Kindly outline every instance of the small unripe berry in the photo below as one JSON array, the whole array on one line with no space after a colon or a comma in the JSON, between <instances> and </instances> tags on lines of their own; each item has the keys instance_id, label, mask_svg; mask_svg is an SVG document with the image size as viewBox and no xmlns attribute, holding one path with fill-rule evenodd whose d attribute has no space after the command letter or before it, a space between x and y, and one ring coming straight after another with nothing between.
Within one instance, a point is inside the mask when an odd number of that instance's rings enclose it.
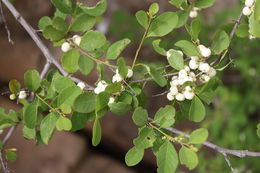
<instances>
[{"instance_id":1,"label":"small unripe berry","mask_svg":"<svg viewBox=\"0 0 260 173\"><path fill-rule=\"evenodd\" d=\"M61 50L64 52L66 52L70 50L71 48L70 44L68 42L64 42L61 47Z\"/></svg>"},{"instance_id":2,"label":"small unripe berry","mask_svg":"<svg viewBox=\"0 0 260 173\"><path fill-rule=\"evenodd\" d=\"M9 96L10 100L15 100L16 99L16 95L14 94L12 94Z\"/></svg>"},{"instance_id":3,"label":"small unripe berry","mask_svg":"<svg viewBox=\"0 0 260 173\"><path fill-rule=\"evenodd\" d=\"M198 12L194 10L192 10L191 12L190 10L189 17L192 18L196 18L198 14Z\"/></svg>"},{"instance_id":4,"label":"small unripe berry","mask_svg":"<svg viewBox=\"0 0 260 173\"><path fill-rule=\"evenodd\" d=\"M82 82L80 82L76 85L82 90L87 86Z\"/></svg>"},{"instance_id":5,"label":"small unripe berry","mask_svg":"<svg viewBox=\"0 0 260 173\"><path fill-rule=\"evenodd\" d=\"M199 65L199 69L200 71L205 73L209 71L211 67L210 66L208 63L200 63Z\"/></svg>"},{"instance_id":6,"label":"small unripe berry","mask_svg":"<svg viewBox=\"0 0 260 173\"><path fill-rule=\"evenodd\" d=\"M195 70L199 67L199 63L198 62L194 60L190 60L189 63L189 65L190 69Z\"/></svg>"},{"instance_id":7,"label":"small unripe berry","mask_svg":"<svg viewBox=\"0 0 260 173\"><path fill-rule=\"evenodd\" d=\"M128 69L127 75L126 76L127 78L131 78L133 75L133 70L132 69Z\"/></svg>"},{"instance_id":8,"label":"small unripe berry","mask_svg":"<svg viewBox=\"0 0 260 173\"><path fill-rule=\"evenodd\" d=\"M248 7L252 7L254 4L254 0L246 0L245 3L246 6Z\"/></svg>"},{"instance_id":9,"label":"small unripe berry","mask_svg":"<svg viewBox=\"0 0 260 173\"><path fill-rule=\"evenodd\" d=\"M78 35L74 35L72 39L75 44L79 46L81 41L81 37Z\"/></svg>"},{"instance_id":10,"label":"small unripe berry","mask_svg":"<svg viewBox=\"0 0 260 173\"><path fill-rule=\"evenodd\" d=\"M24 99L28 96L27 95L25 91L20 91L19 94L18 98L20 99Z\"/></svg>"},{"instance_id":11,"label":"small unripe berry","mask_svg":"<svg viewBox=\"0 0 260 173\"><path fill-rule=\"evenodd\" d=\"M246 6L246 7L243 8L243 13L245 16L249 16L252 12L250 8Z\"/></svg>"},{"instance_id":12,"label":"small unripe berry","mask_svg":"<svg viewBox=\"0 0 260 173\"><path fill-rule=\"evenodd\" d=\"M181 93L179 93L175 96L176 98L176 100L180 101L184 101L185 100L185 96Z\"/></svg>"},{"instance_id":13,"label":"small unripe berry","mask_svg":"<svg viewBox=\"0 0 260 173\"><path fill-rule=\"evenodd\" d=\"M167 94L167 98L169 101L173 101L174 99L174 95L173 95L170 93Z\"/></svg>"}]
</instances>

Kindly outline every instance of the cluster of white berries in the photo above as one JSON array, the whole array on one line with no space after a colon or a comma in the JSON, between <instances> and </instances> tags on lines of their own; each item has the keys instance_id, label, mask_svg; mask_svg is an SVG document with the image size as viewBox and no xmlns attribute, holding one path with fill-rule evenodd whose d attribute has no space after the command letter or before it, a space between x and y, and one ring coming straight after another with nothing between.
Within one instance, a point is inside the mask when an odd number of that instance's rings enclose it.
<instances>
[{"instance_id":1,"label":"cluster of white berries","mask_svg":"<svg viewBox=\"0 0 260 173\"><path fill-rule=\"evenodd\" d=\"M98 94L104 91L105 91L105 90L108 85L104 80L102 80L98 82L97 86L94 90L94 93Z\"/></svg>"},{"instance_id":2,"label":"cluster of white berries","mask_svg":"<svg viewBox=\"0 0 260 173\"><path fill-rule=\"evenodd\" d=\"M255 1L256 0L246 0L245 3L245 7L243 9L243 14L246 16L248 16L252 14L253 8Z\"/></svg>"},{"instance_id":3,"label":"cluster of white berries","mask_svg":"<svg viewBox=\"0 0 260 173\"><path fill-rule=\"evenodd\" d=\"M186 99L191 100L194 96L194 88L190 86L183 87L183 85L184 83L189 81L191 82L195 82L196 80L196 76L194 72L191 72L189 67L185 65L184 69L183 69L178 72L178 76L173 76L171 81L170 84L171 86L168 94L167 95L167 99L171 101L175 99L178 101L183 101Z\"/></svg>"},{"instance_id":4,"label":"cluster of white berries","mask_svg":"<svg viewBox=\"0 0 260 173\"><path fill-rule=\"evenodd\" d=\"M115 82L119 82L123 81L123 77L119 74L119 70L117 69L116 68L116 73L115 74L112 78L112 82L115 83ZM132 69L128 69L127 75L126 76L127 78L131 78L133 75L133 70Z\"/></svg>"},{"instance_id":5,"label":"cluster of white berries","mask_svg":"<svg viewBox=\"0 0 260 173\"><path fill-rule=\"evenodd\" d=\"M202 9L195 7L193 7L193 8L190 12L189 14L190 18L196 18L198 14L198 10L199 11Z\"/></svg>"},{"instance_id":6,"label":"cluster of white berries","mask_svg":"<svg viewBox=\"0 0 260 173\"><path fill-rule=\"evenodd\" d=\"M70 43L66 42L64 42L61 47L61 49L63 52L67 52L67 51L71 50L71 46ZM79 46L81 41L81 37L78 35L74 35L72 38L73 43L77 45L78 46Z\"/></svg>"}]
</instances>

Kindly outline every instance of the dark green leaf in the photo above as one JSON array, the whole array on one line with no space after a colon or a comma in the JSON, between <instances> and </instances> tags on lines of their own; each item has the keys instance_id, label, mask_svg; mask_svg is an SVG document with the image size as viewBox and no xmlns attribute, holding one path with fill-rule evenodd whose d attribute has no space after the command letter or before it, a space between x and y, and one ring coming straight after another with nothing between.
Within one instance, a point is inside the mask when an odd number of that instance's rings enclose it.
<instances>
[{"instance_id":1,"label":"dark green leaf","mask_svg":"<svg viewBox=\"0 0 260 173\"><path fill-rule=\"evenodd\" d=\"M96 18L92 16L90 16L87 14L83 14L81 15L80 15L76 18L75 19L73 22L71 26L71 30L74 31L82 31L84 32L89 30L94 26L96 22Z\"/></svg>"},{"instance_id":2,"label":"dark green leaf","mask_svg":"<svg viewBox=\"0 0 260 173\"><path fill-rule=\"evenodd\" d=\"M171 127L174 123L175 121L174 116L175 118L175 110L173 106L167 105L163 108L160 108L156 113L154 118L154 122L159 123L160 125L160 127L165 128Z\"/></svg>"},{"instance_id":3,"label":"dark green leaf","mask_svg":"<svg viewBox=\"0 0 260 173\"><path fill-rule=\"evenodd\" d=\"M136 15L135 15L138 22L138 23L146 29L148 26L148 17L145 11L141 10L137 12Z\"/></svg>"},{"instance_id":4,"label":"dark green leaf","mask_svg":"<svg viewBox=\"0 0 260 173\"><path fill-rule=\"evenodd\" d=\"M44 30L46 26L53 24L52 23L52 19L50 17L46 16L42 17L39 21L38 26L39 29Z\"/></svg>"},{"instance_id":5,"label":"dark green leaf","mask_svg":"<svg viewBox=\"0 0 260 173\"><path fill-rule=\"evenodd\" d=\"M77 97L74 103L74 108L77 112L84 113L89 113L95 110L96 95L94 93L90 92L86 92L82 94Z\"/></svg>"},{"instance_id":6,"label":"dark green leaf","mask_svg":"<svg viewBox=\"0 0 260 173\"><path fill-rule=\"evenodd\" d=\"M99 121L100 120L96 118L93 126L92 141L92 145L95 146L96 146L100 143L102 135L102 131L101 126Z\"/></svg>"},{"instance_id":7,"label":"dark green leaf","mask_svg":"<svg viewBox=\"0 0 260 173\"><path fill-rule=\"evenodd\" d=\"M87 7L84 5L83 4L80 6L84 12L92 16L100 16L106 11L107 7L107 0L103 0L99 1L96 5L96 6L91 7Z\"/></svg>"},{"instance_id":8,"label":"dark green leaf","mask_svg":"<svg viewBox=\"0 0 260 173\"><path fill-rule=\"evenodd\" d=\"M41 122L40 128L40 132L42 141L46 144L48 144L49 141L52 136L53 133L55 129L56 124L56 120L57 121L59 117L58 113L53 112L49 114L45 117L43 119Z\"/></svg>"},{"instance_id":9,"label":"dark green leaf","mask_svg":"<svg viewBox=\"0 0 260 173\"><path fill-rule=\"evenodd\" d=\"M112 44L109 48L107 52L107 57L105 58L110 59L116 59L126 47L131 41L132 40L127 39L123 39L121 40L120 40Z\"/></svg>"},{"instance_id":10,"label":"dark green leaf","mask_svg":"<svg viewBox=\"0 0 260 173\"><path fill-rule=\"evenodd\" d=\"M178 51L171 49L170 51L169 49L171 56L169 57L167 57L168 62L174 69L179 70L183 69L184 67L184 60L183 55L181 55Z\"/></svg>"},{"instance_id":11,"label":"dark green leaf","mask_svg":"<svg viewBox=\"0 0 260 173\"><path fill-rule=\"evenodd\" d=\"M199 128L201 129L197 129L192 132L190 136L189 141L191 144L201 144L207 140L208 136L208 130L204 128Z\"/></svg>"},{"instance_id":12,"label":"dark green leaf","mask_svg":"<svg viewBox=\"0 0 260 173\"><path fill-rule=\"evenodd\" d=\"M86 127L86 123L89 121L94 121L95 117L95 113L93 112L89 113L85 114L87 113L82 113L74 112L71 119L72 125L72 129L70 130L75 131L85 128L83 127Z\"/></svg>"},{"instance_id":13,"label":"dark green leaf","mask_svg":"<svg viewBox=\"0 0 260 173\"><path fill-rule=\"evenodd\" d=\"M82 54L79 58L78 64L79 68L79 69L81 72L82 73L85 75L87 75L92 71L94 67L94 63L92 59L87 56L83 55Z\"/></svg>"},{"instance_id":14,"label":"dark green leaf","mask_svg":"<svg viewBox=\"0 0 260 173\"><path fill-rule=\"evenodd\" d=\"M62 116L60 116L56 123L56 126L57 130L61 131L63 130L67 131L71 130L72 126L71 120L66 117Z\"/></svg>"},{"instance_id":15,"label":"dark green leaf","mask_svg":"<svg viewBox=\"0 0 260 173\"><path fill-rule=\"evenodd\" d=\"M199 122L203 120L205 116L206 113L205 108L203 104L200 99L196 96L195 96L192 101L192 102L189 112L189 119L195 122Z\"/></svg>"},{"instance_id":16,"label":"dark green leaf","mask_svg":"<svg viewBox=\"0 0 260 173\"><path fill-rule=\"evenodd\" d=\"M190 170L194 169L198 164L198 157L196 153L191 149L188 148L184 146L183 145L179 152L180 163L184 165Z\"/></svg>"},{"instance_id":17,"label":"dark green leaf","mask_svg":"<svg viewBox=\"0 0 260 173\"><path fill-rule=\"evenodd\" d=\"M27 127L32 129L35 128L37 121L38 110L37 112L38 105L38 101L37 103L36 101L28 105L25 109L24 114L24 118L23 116L25 124Z\"/></svg>"},{"instance_id":18,"label":"dark green leaf","mask_svg":"<svg viewBox=\"0 0 260 173\"><path fill-rule=\"evenodd\" d=\"M229 43L230 43L228 34L223 30L221 30L217 32L213 40L213 42L211 46L211 50L212 50L214 54L219 54L221 53L229 47Z\"/></svg>"},{"instance_id":19,"label":"dark green leaf","mask_svg":"<svg viewBox=\"0 0 260 173\"><path fill-rule=\"evenodd\" d=\"M147 110L146 110L141 107L137 107L139 108L136 108L133 114L132 118L134 123L138 126L142 126L146 125L146 124L148 121L148 114Z\"/></svg>"},{"instance_id":20,"label":"dark green leaf","mask_svg":"<svg viewBox=\"0 0 260 173\"><path fill-rule=\"evenodd\" d=\"M84 35L81 41L80 46L82 48L87 51L93 51L97 49L102 47L105 43L106 42L106 38L101 32L97 31L91 31L93 30L89 31L85 34Z\"/></svg>"},{"instance_id":21,"label":"dark green leaf","mask_svg":"<svg viewBox=\"0 0 260 173\"><path fill-rule=\"evenodd\" d=\"M39 71L34 70L30 70L28 71L24 74L24 78L25 86L31 91L36 91L40 86L41 81L40 76L38 72Z\"/></svg>"},{"instance_id":22,"label":"dark green leaf","mask_svg":"<svg viewBox=\"0 0 260 173\"><path fill-rule=\"evenodd\" d=\"M212 4L213 6L216 0L197 0L195 3L195 7L200 8L207 8L212 6Z\"/></svg>"},{"instance_id":23,"label":"dark green leaf","mask_svg":"<svg viewBox=\"0 0 260 173\"><path fill-rule=\"evenodd\" d=\"M71 0L51 0L54 6L57 8L62 12L66 14L71 14L73 11L72 4Z\"/></svg>"},{"instance_id":24,"label":"dark green leaf","mask_svg":"<svg viewBox=\"0 0 260 173\"><path fill-rule=\"evenodd\" d=\"M111 112L117 115L123 115L129 112L132 108L130 104L128 104L121 102L117 102L115 103L109 104L109 109L110 107Z\"/></svg>"},{"instance_id":25,"label":"dark green leaf","mask_svg":"<svg viewBox=\"0 0 260 173\"><path fill-rule=\"evenodd\" d=\"M152 42L152 43L154 50L161 55L166 56L166 50L164 48L160 47L160 44L161 40L159 39L155 40Z\"/></svg>"},{"instance_id":26,"label":"dark green leaf","mask_svg":"<svg viewBox=\"0 0 260 173\"><path fill-rule=\"evenodd\" d=\"M50 25L49 25L45 27L43 31L43 36L47 39L52 40L50 41L55 41L55 42L59 41L64 38L64 32L60 31L56 29L52 26Z\"/></svg>"},{"instance_id":27,"label":"dark green leaf","mask_svg":"<svg viewBox=\"0 0 260 173\"><path fill-rule=\"evenodd\" d=\"M142 159L144 155L144 149L136 148L138 147L134 147L132 148L127 152L125 157L125 161L128 167L129 166L134 166L138 164Z\"/></svg>"},{"instance_id":28,"label":"dark green leaf","mask_svg":"<svg viewBox=\"0 0 260 173\"><path fill-rule=\"evenodd\" d=\"M175 42L175 46L180 47L186 55L191 56L200 56L199 50L197 48L194 44L186 40L181 40L182 41L178 41L176 44Z\"/></svg>"},{"instance_id":29,"label":"dark green leaf","mask_svg":"<svg viewBox=\"0 0 260 173\"><path fill-rule=\"evenodd\" d=\"M11 80L9 83L9 89L11 93L16 94L20 91L21 85L19 82L20 81L15 80Z\"/></svg>"}]
</instances>

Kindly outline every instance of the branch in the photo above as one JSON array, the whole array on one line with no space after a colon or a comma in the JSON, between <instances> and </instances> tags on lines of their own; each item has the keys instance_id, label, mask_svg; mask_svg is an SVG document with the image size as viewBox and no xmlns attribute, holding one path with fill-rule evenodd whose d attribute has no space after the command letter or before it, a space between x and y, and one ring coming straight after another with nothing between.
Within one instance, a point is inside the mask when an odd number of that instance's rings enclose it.
<instances>
[{"instance_id":1,"label":"branch","mask_svg":"<svg viewBox=\"0 0 260 173\"><path fill-rule=\"evenodd\" d=\"M14 43L14 42L11 38L10 30L9 29L5 18L2 6L2 4L0 1L0 10L2 17L3 22L5 27L6 33L7 31L8 42L13 45Z\"/></svg>"},{"instance_id":2,"label":"branch","mask_svg":"<svg viewBox=\"0 0 260 173\"><path fill-rule=\"evenodd\" d=\"M150 81L155 80L152 78L144 78L146 79L142 79L134 80L130 81L130 83L138 83ZM175 73L172 73L161 75L165 77L170 77L178 74L178 72L173 72Z\"/></svg>"},{"instance_id":3,"label":"branch","mask_svg":"<svg viewBox=\"0 0 260 173\"><path fill-rule=\"evenodd\" d=\"M68 76L68 73L64 70L60 64L53 56L50 52L48 48L47 48L39 37L36 32L31 26L21 15L15 8L8 0L0 0L1 1L2 1L12 14L15 18L23 27L27 32L39 48L44 55L47 61L47 64L49 64L51 63L55 65L62 74L62 75L67 76ZM76 82L82 82L81 80L73 77L69 77ZM93 87L87 84L87 86L91 89L93 89ZM43 70L43 74L47 72L46 71L44 68ZM48 66L50 66L49 65L45 65ZM45 68L47 69L47 67Z\"/></svg>"}]
</instances>

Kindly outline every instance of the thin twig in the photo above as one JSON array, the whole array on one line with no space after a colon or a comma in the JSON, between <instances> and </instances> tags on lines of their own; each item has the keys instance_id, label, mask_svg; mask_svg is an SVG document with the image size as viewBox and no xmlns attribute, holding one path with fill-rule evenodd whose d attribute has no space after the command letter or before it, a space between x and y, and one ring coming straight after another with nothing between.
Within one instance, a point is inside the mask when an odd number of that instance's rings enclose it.
<instances>
[{"instance_id":1,"label":"thin twig","mask_svg":"<svg viewBox=\"0 0 260 173\"><path fill-rule=\"evenodd\" d=\"M44 66L42 70L40 75L41 79L43 79L45 75L46 75L49 70L51 66L51 63L48 61L47 61Z\"/></svg>"},{"instance_id":2,"label":"thin twig","mask_svg":"<svg viewBox=\"0 0 260 173\"><path fill-rule=\"evenodd\" d=\"M1 0L0 3L0 10L2 17L3 22L5 27L6 33L7 31L8 42L13 45L14 43L14 42L11 38L10 30L9 29L5 18L3 10Z\"/></svg>"},{"instance_id":3,"label":"thin twig","mask_svg":"<svg viewBox=\"0 0 260 173\"><path fill-rule=\"evenodd\" d=\"M152 95L152 97L158 97L164 95L168 93L168 91L165 91L159 94Z\"/></svg>"},{"instance_id":4,"label":"thin twig","mask_svg":"<svg viewBox=\"0 0 260 173\"><path fill-rule=\"evenodd\" d=\"M149 77L151 78L147 78L135 80L130 81L130 83L138 83L145 82L153 80L153 78ZM172 73L161 75L165 77L170 77L178 74L178 72L173 72L175 73Z\"/></svg>"}]
</instances>

